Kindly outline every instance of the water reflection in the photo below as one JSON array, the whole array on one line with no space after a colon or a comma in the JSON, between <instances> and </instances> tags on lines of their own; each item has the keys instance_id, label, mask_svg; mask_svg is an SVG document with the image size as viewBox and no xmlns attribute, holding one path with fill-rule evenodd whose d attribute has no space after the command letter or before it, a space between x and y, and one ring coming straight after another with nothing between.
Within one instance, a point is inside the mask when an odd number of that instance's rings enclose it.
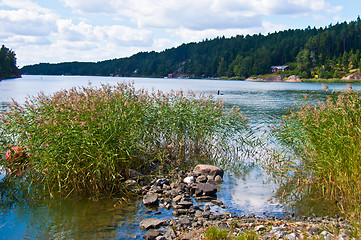
<instances>
[{"instance_id":1,"label":"water reflection","mask_svg":"<svg viewBox=\"0 0 361 240\"><path fill-rule=\"evenodd\" d=\"M2 198L0 205L0 236L4 239L20 239L24 238L31 239L126 239L135 238L140 239L144 232L139 229L139 221L144 218L154 216L155 211L157 211L157 217L166 218L170 218L170 213L164 209L149 209L143 206L140 200L136 199L120 206L116 200L103 199L96 202L89 200L67 199L68 200L45 199L40 200L20 187L19 181L10 181L5 178L0 184L0 189Z\"/></svg>"}]
</instances>

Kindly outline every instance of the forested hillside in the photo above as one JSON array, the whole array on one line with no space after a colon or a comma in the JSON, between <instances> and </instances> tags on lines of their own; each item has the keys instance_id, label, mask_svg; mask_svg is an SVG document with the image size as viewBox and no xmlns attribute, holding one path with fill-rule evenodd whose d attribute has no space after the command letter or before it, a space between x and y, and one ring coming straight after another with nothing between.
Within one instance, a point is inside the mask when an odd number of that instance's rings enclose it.
<instances>
[{"instance_id":1,"label":"forested hillside","mask_svg":"<svg viewBox=\"0 0 361 240\"><path fill-rule=\"evenodd\" d=\"M359 17L356 21L340 23L317 29L313 28L290 30L272 33L265 36L260 34L251 36L238 35L230 38L221 37L211 40L205 40L201 42L184 44L178 47L165 50L161 52L141 52L130 57L110 60L94 63L77 62L53 64L43 63L24 67L20 70L25 74L42 74L59 75L63 74L78 75L99 75L106 76L110 75L131 76L163 77L169 74L185 77L234 77L245 78L251 76L269 73L272 65L289 65L292 69L291 73L307 79L316 75L322 78L339 78L348 73L351 69L359 71L360 66L361 34L361 21Z\"/></svg>"},{"instance_id":2,"label":"forested hillside","mask_svg":"<svg viewBox=\"0 0 361 240\"><path fill-rule=\"evenodd\" d=\"M20 72L16 65L16 57L15 53L11 50L2 45L1 49L0 50L0 80L4 79L20 77Z\"/></svg>"}]
</instances>

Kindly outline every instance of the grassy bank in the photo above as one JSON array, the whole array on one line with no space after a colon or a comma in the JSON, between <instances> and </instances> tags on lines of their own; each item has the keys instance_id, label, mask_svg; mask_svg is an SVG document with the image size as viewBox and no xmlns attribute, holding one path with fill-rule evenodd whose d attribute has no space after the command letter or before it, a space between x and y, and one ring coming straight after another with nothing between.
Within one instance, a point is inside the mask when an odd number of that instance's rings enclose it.
<instances>
[{"instance_id":1,"label":"grassy bank","mask_svg":"<svg viewBox=\"0 0 361 240\"><path fill-rule=\"evenodd\" d=\"M247 144L246 133L249 133L245 120L236 107L228 111L223 103L215 100L210 96L197 96L193 93L174 92L170 93L154 92L149 93L144 90L137 90L130 84L120 84L116 86L103 86L99 88L86 87L60 91L48 97L43 94L28 99L24 105L13 102L8 111L1 114L0 121L0 151L3 155L0 164L7 168L9 177L24 177L25 181L29 181L30 186L44 189L52 194L57 194L63 197L74 194L91 197L121 195L127 192L124 182L128 177L129 169L133 169L147 175L153 170L212 159L221 158L222 153L228 152L229 141L237 142L239 146Z\"/></svg>"},{"instance_id":2,"label":"grassy bank","mask_svg":"<svg viewBox=\"0 0 361 240\"><path fill-rule=\"evenodd\" d=\"M315 83L348 83L357 84L361 84L361 80L354 79L354 80L337 79L336 78L328 79L316 78L318 79L315 78L311 79L301 79L302 82Z\"/></svg>"},{"instance_id":3,"label":"grassy bank","mask_svg":"<svg viewBox=\"0 0 361 240\"><path fill-rule=\"evenodd\" d=\"M348 217L360 218L361 208L361 113L361 93L347 91L337 95L333 95L325 102L313 106L307 102L299 108L295 109L288 115L283 117L281 126L275 130L276 135L289 151L278 155L273 160L273 167L282 177L285 188L280 188L280 195L289 200L299 202L306 198L311 198L330 203Z\"/></svg>"}]
</instances>

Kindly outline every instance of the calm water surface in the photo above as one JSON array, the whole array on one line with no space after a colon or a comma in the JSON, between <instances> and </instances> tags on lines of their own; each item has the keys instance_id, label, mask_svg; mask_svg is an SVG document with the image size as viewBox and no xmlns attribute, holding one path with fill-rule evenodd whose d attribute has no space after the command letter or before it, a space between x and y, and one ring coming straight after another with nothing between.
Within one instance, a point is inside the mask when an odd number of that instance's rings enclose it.
<instances>
[{"instance_id":1,"label":"calm water surface","mask_svg":"<svg viewBox=\"0 0 361 240\"><path fill-rule=\"evenodd\" d=\"M226 104L239 106L247 117L251 117L250 124L262 130L267 129L269 125L275 122L274 117L278 117L286 112L285 108L290 107L297 101L302 100L306 93L312 101L325 99L326 93L320 83L266 83L238 81L175 79L122 78L70 76L24 76L20 79L4 80L0 82L0 108L5 106L13 99L21 103L25 101L26 97L36 95L41 91L47 94L51 94L58 90L81 86L99 86L104 83L112 85L118 82L134 82L135 88L144 88L150 90L160 90L164 91L179 90L216 95L219 89L221 95L215 96L224 100ZM143 218L154 216L155 211L161 213L156 217L165 218L170 218L172 214L164 209L149 209L143 206L139 200L128 204L120 208L115 206L113 201L102 201L98 202L65 200L36 203L14 201L9 204L2 195L0 205L0 239L7 239L135 239L141 239L143 232L139 230L138 225ZM273 195L277 188L277 184L259 168L255 167L244 172L240 171L236 174L226 172L224 179L224 183L219 186L218 199L224 202L230 208L226 211L247 215L254 214L261 216L265 214L281 216L291 210L286 206L282 206L275 200L271 201ZM346 84L329 84L329 89L339 91L346 90ZM352 87L357 90L361 89L359 84ZM225 211L214 207L212 211Z\"/></svg>"}]
</instances>

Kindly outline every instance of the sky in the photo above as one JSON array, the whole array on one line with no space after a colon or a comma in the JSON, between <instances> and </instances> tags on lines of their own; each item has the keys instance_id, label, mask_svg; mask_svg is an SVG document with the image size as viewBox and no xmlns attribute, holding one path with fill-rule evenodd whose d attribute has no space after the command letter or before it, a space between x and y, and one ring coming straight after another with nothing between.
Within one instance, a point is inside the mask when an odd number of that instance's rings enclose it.
<instances>
[{"instance_id":1,"label":"sky","mask_svg":"<svg viewBox=\"0 0 361 240\"><path fill-rule=\"evenodd\" d=\"M88 61L94 62L117 58L128 57L138 52L159 51L178 46L184 43L196 42L221 36L229 37L239 35L266 34L289 29L304 29L309 26L319 28L346 21L354 21L361 13L361 0L355 0L0 0L0 43L11 49L16 53L18 66L41 63L53 63L75 61Z\"/></svg>"}]
</instances>

